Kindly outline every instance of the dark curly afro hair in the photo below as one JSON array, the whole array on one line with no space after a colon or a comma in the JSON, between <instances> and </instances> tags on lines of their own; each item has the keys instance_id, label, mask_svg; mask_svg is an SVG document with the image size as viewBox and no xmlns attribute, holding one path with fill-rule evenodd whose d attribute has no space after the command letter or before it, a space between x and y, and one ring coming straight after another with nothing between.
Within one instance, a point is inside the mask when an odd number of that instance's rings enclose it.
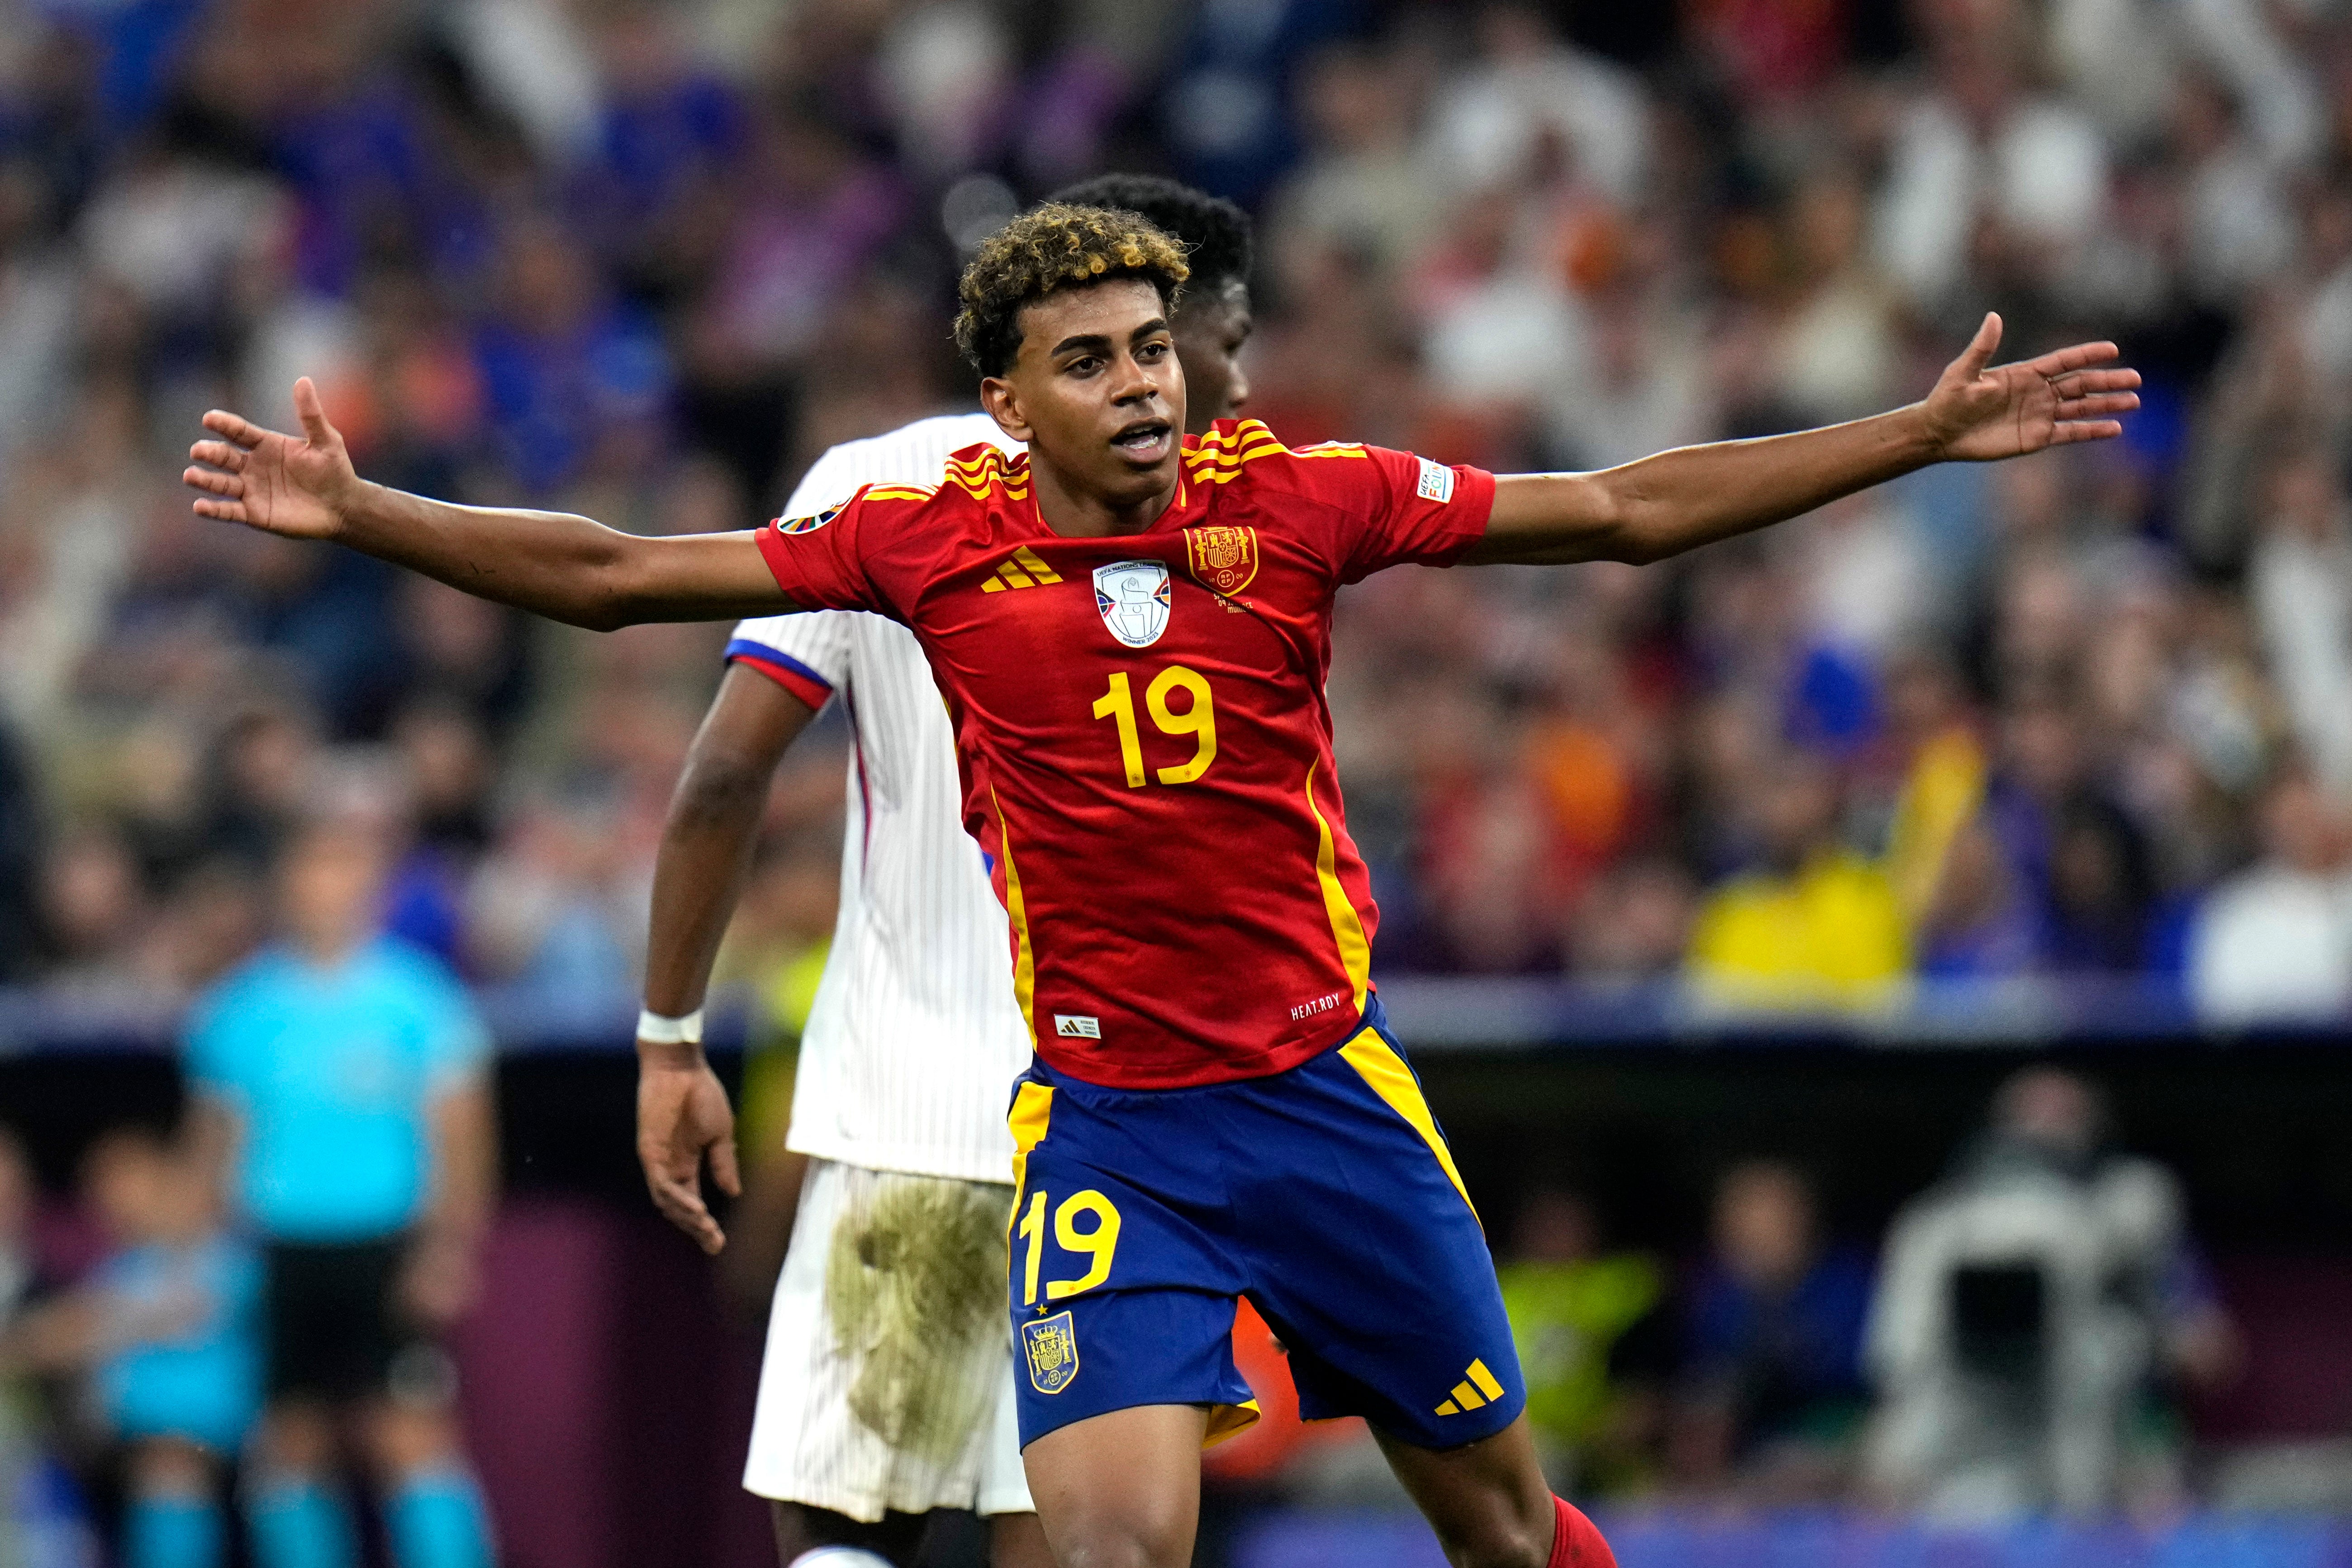
<instances>
[{"instance_id":1,"label":"dark curly afro hair","mask_svg":"<svg viewBox=\"0 0 2352 1568\"><path fill-rule=\"evenodd\" d=\"M982 243L963 274L958 289L962 307L955 323L955 338L961 354L984 376L1001 375L1012 362L1021 342L1020 311L1057 289L1129 277L1150 282L1160 295L1164 310L1173 312L1192 270L1178 242L1141 216L1129 211L1047 203L1016 218Z\"/></svg>"},{"instance_id":2,"label":"dark curly afro hair","mask_svg":"<svg viewBox=\"0 0 2352 1568\"><path fill-rule=\"evenodd\" d=\"M1187 290L1195 300L1215 297L1233 282L1247 282L1252 267L1252 224L1247 215L1238 205L1160 175L1110 174L1083 181L1053 194L1049 201L1069 205L1117 209L1139 214L1183 245L1192 273Z\"/></svg>"}]
</instances>

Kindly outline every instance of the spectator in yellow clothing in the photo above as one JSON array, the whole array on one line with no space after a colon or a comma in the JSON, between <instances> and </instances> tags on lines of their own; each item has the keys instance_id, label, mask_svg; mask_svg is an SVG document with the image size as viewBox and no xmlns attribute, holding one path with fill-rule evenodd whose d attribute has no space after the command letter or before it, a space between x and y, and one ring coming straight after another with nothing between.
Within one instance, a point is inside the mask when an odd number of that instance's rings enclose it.
<instances>
[{"instance_id":1,"label":"spectator in yellow clothing","mask_svg":"<svg viewBox=\"0 0 2352 1568\"><path fill-rule=\"evenodd\" d=\"M1955 845L1978 819L1986 796L1988 764L1983 744L1970 722L1957 672L1945 658L1913 650L1896 658L1887 674L1889 731L1904 763L1901 785L1894 800L1884 862L1888 879L1915 931L1952 900L1947 884Z\"/></svg>"},{"instance_id":2,"label":"spectator in yellow clothing","mask_svg":"<svg viewBox=\"0 0 2352 1568\"><path fill-rule=\"evenodd\" d=\"M1523 1200L1512 1233L1512 1252L1496 1271L1527 1379L1528 1420L1554 1487L1585 1496L1643 1490L1652 1479L1664 1419L1664 1390L1674 1373L1673 1330L1664 1310L1665 1279L1657 1261L1643 1254L1602 1250L1597 1217L1580 1194L1548 1185L1536 1188Z\"/></svg>"},{"instance_id":3,"label":"spectator in yellow clothing","mask_svg":"<svg viewBox=\"0 0 2352 1568\"><path fill-rule=\"evenodd\" d=\"M1819 760L1799 755L1783 760L1764 786L1759 804L1759 829L1764 850L1763 867L1727 882L1707 896L1696 923L1686 972L1701 1001L1718 1006L1799 1009L1855 1009L1887 1005L1901 998L1910 968L1908 929L1902 904L1885 868L1842 844L1835 834L1840 797L1831 773Z\"/></svg>"}]
</instances>

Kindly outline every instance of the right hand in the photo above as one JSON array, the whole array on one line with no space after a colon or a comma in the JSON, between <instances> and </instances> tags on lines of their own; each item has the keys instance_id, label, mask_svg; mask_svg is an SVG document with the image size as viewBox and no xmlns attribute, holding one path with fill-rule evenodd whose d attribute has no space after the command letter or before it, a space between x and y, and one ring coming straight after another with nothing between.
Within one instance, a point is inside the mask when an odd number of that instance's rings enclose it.
<instances>
[{"instance_id":1,"label":"right hand","mask_svg":"<svg viewBox=\"0 0 2352 1568\"><path fill-rule=\"evenodd\" d=\"M740 1196L741 1187L733 1133L733 1115L724 1089L697 1047L641 1042L636 1121L637 1151L653 1201L661 1213L712 1256L723 1249L726 1237L701 1197L698 1178L706 1152L715 1184L730 1197Z\"/></svg>"},{"instance_id":2,"label":"right hand","mask_svg":"<svg viewBox=\"0 0 2352 1568\"><path fill-rule=\"evenodd\" d=\"M189 451L194 463L184 471L184 483L205 493L193 506L199 516L242 523L268 532L298 539L332 539L341 531L343 510L352 502L362 486L340 434L326 419L319 393L309 376L296 382L292 398L306 436L302 440L259 426L235 414L216 409L205 414L202 424L218 438L197 441Z\"/></svg>"}]
</instances>

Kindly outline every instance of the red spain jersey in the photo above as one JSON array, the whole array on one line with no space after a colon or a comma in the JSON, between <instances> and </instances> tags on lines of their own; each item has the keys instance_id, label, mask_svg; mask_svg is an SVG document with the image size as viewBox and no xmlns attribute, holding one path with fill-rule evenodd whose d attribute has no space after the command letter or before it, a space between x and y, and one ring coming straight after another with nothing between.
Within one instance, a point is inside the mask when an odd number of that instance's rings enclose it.
<instances>
[{"instance_id":1,"label":"red spain jersey","mask_svg":"<svg viewBox=\"0 0 2352 1568\"><path fill-rule=\"evenodd\" d=\"M1026 459L977 446L956 454L937 488L877 484L817 517L777 520L757 537L776 582L798 607L872 610L908 625L926 652L957 731L967 829L978 839L1010 920L1016 994L1045 1061L1079 1079L1118 1088L1175 1088L1269 1074L1293 1067L1348 1037L1365 1005L1377 911L1341 807L1325 690L1336 588L1393 563L1449 563L1484 534L1495 491L1492 475L1378 448L1332 443L1293 452L1254 419L1186 439L1175 500L1148 530L1126 536L1064 539L1045 526L1032 497Z\"/></svg>"}]
</instances>

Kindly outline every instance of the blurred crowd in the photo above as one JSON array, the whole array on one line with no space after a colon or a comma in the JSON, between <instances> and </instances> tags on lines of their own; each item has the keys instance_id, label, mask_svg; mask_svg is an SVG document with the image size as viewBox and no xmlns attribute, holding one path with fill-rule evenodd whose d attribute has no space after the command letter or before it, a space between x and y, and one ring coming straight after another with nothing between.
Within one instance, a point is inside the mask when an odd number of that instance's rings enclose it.
<instances>
[{"instance_id":1,"label":"blurred crowd","mask_svg":"<svg viewBox=\"0 0 2352 1568\"><path fill-rule=\"evenodd\" d=\"M2035 1067L2003 1084L1980 1131L1951 1154L1944 1179L1904 1206L1875 1247L1831 1234L1804 1171L1778 1158L1732 1163L1718 1178L1705 1243L1681 1258L1613 1243L1600 1208L1577 1187L1540 1182L1517 1195L1497 1267L1529 1389L1528 1416L1555 1485L1568 1494L1643 1505L1696 1500L1773 1511L1841 1502L1897 1509L1948 1525L2041 1517L2170 1514L2198 1495L2189 1426L2198 1399L2231 1385L2245 1360L2240 1329L2223 1308L2168 1171L2120 1147L2095 1085L2060 1069ZM1309 1502L1370 1502L1391 1484L1360 1422L1300 1426L1278 1357L1246 1311L1235 1349L1269 1415L1205 1461L1215 1482Z\"/></svg>"},{"instance_id":2,"label":"blurred crowd","mask_svg":"<svg viewBox=\"0 0 2352 1568\"><path fill-rule=\"evenodd\" d=\"M132 1122L99 1138L82 1156L78 1203L37 1205L19 1146L0 1126L0 1482L21 1531L54 1519L68 1540L43 1561L85 1568L92 1520L105 1524L129 1568L220 1563L236 1538L265 1565L347 1560L352 1488L330 1468L329 1420L344 1400L351 1448L374 1475L398 1568L482 1568L492 1525L448 1418L453 1375L437 1337L465 1309L490 1188L450 1178L469 1159L436 1139L430 1188L382 1162L325 1155L409 1136L479 1092L480 1030L444 979L352 917L374 844L338 829L300 841L280 890L288 943L208 998L188 1047L194 1115L177 1131ZM2053 1067L2030 1067L2008 1079L1934 1184L1901 1206L1882 1237L1837 1235L1801 1163L1735 1159L1720 1169L1704 1233L1686 1249L1656 1251L1612 1236L1605 1210L1574 1183L1541 1178L1501 1198L1497 1270L1528 1388L1528 1418L1555 1488L1620 1510L1789 1511L1847 1504L1969 1529L2040 1519L2174 1518L2201 1503L2243 1510L2276 1481L2198 1441L2200 1407L2237 1383L2248 1358L2169 1170L2130 1152L2094 1082ZM1280 1503L1328 1510L1402 1507L1376 1442L1358 1419L1302 1425L1286 1354L1244 1303L1234 1348L1264 1417L1204 1457L1213 1524ZM744 1322L759 1321L790 1215L756 1194L782 1144L752 1145L753 1194L732 1213ZM362 1108L316 1093L404 1016L427 1021L383 1096ZM304 1005L366 1016L330 1075L289 1070L280 1014ZM224 1116L250 1120L246 1149L226 1164L206 1127ZM259 1293L263 1269L299 1272L297 1310ZM385 1306L382 1327L334 1282L342 1272ZM424 1195L454 1185L464 1194L454 1217Z\"/></svg>"},{"instance_id":3,"label":"blurred crowd","mask_svg":"<svg viewBox=\"0 0 2352 1568\"><path fill-rule=\"evenodd\" d=\"M1252 412L1295 444L1343 436L1501 468L1610 465L1670 444L1842 419L1917 395L1991 307L2013 353L2111 336L2147 380L2126 440L1991 468L1939 468L1671 567L1387 574L1344 596L1332 692L1353 829L1376 875L1382 966L1649 981L1685 973L1710 1005L1895 1006L1926 986L2109 974L2231 1019L2352 1003L2352 23L2325 0L1695 0L1656 8L1310 0L512 0L467 6L279 0L0 0L0 978L93 988L200 986L254 942L259 871L299 805L341 790L404 837L390 923L477 980L626 992L663 802L717 666L723 627L570 634L374 566L194 520L175 479L198 411L226 402L282 424L294 375L314 374L366 475L458 500L564 506L636 531L707 531L760 520L822 448L969 399L944 328L959 255L1033 195L1102 167L1163 169L1247 203L1260 219ZM778 840L822 859L834 762L779 797Z\"/></svg>"}]
</instances>

